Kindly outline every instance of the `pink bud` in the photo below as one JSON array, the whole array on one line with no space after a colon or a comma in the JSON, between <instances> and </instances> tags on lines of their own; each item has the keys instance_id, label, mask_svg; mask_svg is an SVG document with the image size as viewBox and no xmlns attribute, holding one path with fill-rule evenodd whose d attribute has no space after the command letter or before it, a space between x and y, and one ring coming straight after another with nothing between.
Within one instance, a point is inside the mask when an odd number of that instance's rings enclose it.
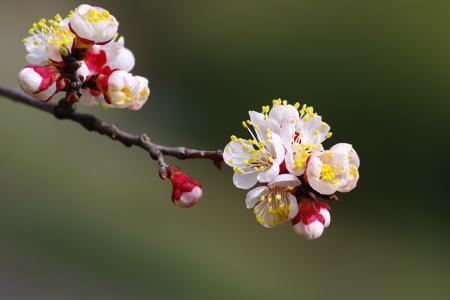
<instances>
[{"instance_id":1,"label":"pink bud","mask_svg":"<svg viewBox=\"0 0 450 300\"><path fill-rule=\"evenodd\" d=\"M198 203L203 193L203 190L199 182L180 170L178 167L170 166L168 170L170 175L170 179L173 187L172 198L174 204L179 207L188 208L193 206Z\"/></svg>"},{"instance_id":2,"label":"pink bud","mask_svg":"<svg viewBox=\"0 0 450 300\"><path fill-rule=\"evenodd\" d=\"M325 228L328 227L331 221L331 217L329 212L330 206L325 202L313 201L306 199L301 199L299 206L299 211L296 217L292 221L294 231L305 238L310 240L318 238L322 235Z\"/></svg>"},{"instance_id":3,"label":"pink bud","mask_svg":"<svg viewBox=\"0 0 450 300\"><path fill-rule=\"evenodd\" d=\"M23 91L34 98L44 102L48 101L52 98L55 93L59 91L59 84L57 80L59 79L61 75L57 69L52 66L26 66L19 74L19 83Z\"/></svg>"}]
</instances>

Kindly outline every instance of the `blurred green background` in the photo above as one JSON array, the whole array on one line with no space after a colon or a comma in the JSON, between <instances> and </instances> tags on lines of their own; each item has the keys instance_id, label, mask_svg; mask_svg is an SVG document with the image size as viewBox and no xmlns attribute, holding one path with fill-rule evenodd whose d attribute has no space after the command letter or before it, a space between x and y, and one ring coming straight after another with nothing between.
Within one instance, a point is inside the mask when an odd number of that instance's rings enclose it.
<instances>
[{"instance_id":1,"label":"blurred green background","mask_svg":"<svg viewBox=\"0 0 450 300\"><path fill-rule=\"evenodd\" d=\"M244 205L245 192L233 188L230 169L219 172L207 161L176 162L204 184L205 196L197 207L186 210L175 208L170 200L171 185L158 179L156 164L140 149L128 149L113 141L82 129L75 123L56 121L53 117L5 99L0 100L0 299L303 299L450 299L450 190L449 186L450 148L450 2L437 0L319 1L260 1L254 0L202 1L155 1L90 1L109 9L119 20L127 46L134 51L137 62L134 73L149 77L152 91L149 103L139 112L81 108L133 132L148 132L157 143L214 149L223 147L230 134L243 134L240 124L249 109L256 109L278 97L312 104L331 126L335 136L327 143L348 142L354 144L361 158L361 178L358 188L351 193L341 195L341 201L332 205L332 225L319 240L307 241L299 237L286 225L268 231L260 226ZM26 64L22 42L32 21L77 7L77 1L3 1L0 5L1 67L1 84L16 85L16 74Z\"/></svg>"}]
</instances>

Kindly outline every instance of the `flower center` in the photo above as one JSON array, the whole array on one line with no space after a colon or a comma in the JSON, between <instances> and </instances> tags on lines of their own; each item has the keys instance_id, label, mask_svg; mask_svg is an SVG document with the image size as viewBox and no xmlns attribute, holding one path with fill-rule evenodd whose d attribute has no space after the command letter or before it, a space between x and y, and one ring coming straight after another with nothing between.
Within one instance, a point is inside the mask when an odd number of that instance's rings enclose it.
<instances>
[{"instance_id":1,"label":"flower center","mask_svg":"<svg viewBox=\"0 0 450 300\"><path fill-rule=\"evenodd\" d=\"M324 163L322 166L321 175L322 179L326 181L334 179L336 177L334 171L333 167L331 165Z\"/></svg>"},{"instance_id":2,"label":"flower center","mask_svg":"<svg viewBox=\"0 0 450 300\"><path fill-rule=\"evenodd\" d=\"M130 101L132 99L133 95L132 91L128 88L130 87L125 86L119 91L125 95L116 103L124 103Z\"/></svg>"},{"instance_id":3,"label":"flower center","mask_svg":"<svg viewBox=\"0 0 450 300\"><path fill-rule=\"evenodd\" d=\"M40 45L41 43L45 44L47 42L55 45L59 47L65 46L66 47L72 43L74 36L70 29L62 26L62 22L63 20L59 14L56 14L54 19L49 19L41 18L38 23L33 23L32 27L28 31L30 35L34 38L32 43L36 46ZM27 44L28 38L26 38L22 41Z\"/></svg>"},{"instance_id":4,"label":"flower center","mask_svg":"<svg viewBox=\"0 0 450 300\"><path fill-rule=\"evenodd\" d=\"M244 174L247 174L255 172L261 172L271 167L274 161L275 154L270 150L268 149L266 144L272 144L273 142L271 138L271 132L269 128L267 128L265 134L267 138L267 143L263 138L263 134L257 124L254 124L249 120L242 122L243 127L248 130L252 137L252 139L245 140L232 135L230 140L239 142L244 150L241 154L243 165L242 167L235 167L233 168L235 172L240 172ZM230 152L231 148L227 147L224 151ZM230 159L229 163L234 163L234 159ZM252 126L254 130L250 130Z\"/></svg>"},{"instance_id":5,"label":"flower center","mask_svg":"<svg viewBox=\"0 0 450 300\"><path fill-rule=\"evenodd\" d=\"M268 223L268 225L273 226L286 221L288 218L291 207L285 190L283 190L276 188L268 194L260 196L260 201L263 205L255 207L253 211L255 215L258 222L263 223ZM292 187L288 187L288 190L294 189Z\"/></svg>"},{"instance_id":6,"label":"flower center","mask_svg":"<svg viewBox=\"0 0 450 300\"><path fill-rule=\"evenodd\" d=\"M85 15L84 18L88 21L92 23L108 20L110 17L110 13L106 10L99 11L91 7Z\"/></svg>"}]
</instances>

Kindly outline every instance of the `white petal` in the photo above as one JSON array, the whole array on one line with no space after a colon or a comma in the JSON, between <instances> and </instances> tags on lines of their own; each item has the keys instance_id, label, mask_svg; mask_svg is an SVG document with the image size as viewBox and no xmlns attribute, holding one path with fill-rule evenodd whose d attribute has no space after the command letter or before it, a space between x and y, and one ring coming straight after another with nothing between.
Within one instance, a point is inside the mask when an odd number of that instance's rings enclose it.
<instances>
[{"instance_id":1,"label":"white petal","mask_svg":"<svg viewBox=\"0 0 450 300\"><path fill-rule=\"evenodd\" d=\"M326 139L326 135L330 128L327 123L322 122L321 116L316 116L306 121L302 120L300 123L300 131L302 134L302 143L305 144L319 145Z\"/></svg>"},{"instance_id":2,"label":"white petal","mask_svg":"<svg viewBox=\"0 0 450 300\"><path fill-rule=\"evenodd\" d=\"M330 182L325 182L320 180L315 177L309 177L308 175L308 182L313 189L319 193L325 195L331 195L335 193L342 185L334 184Z\"/></svg>"},{"instance_id":3,"label":"white petal","mask_svg":"<svg viewBox=\"0 0 450 300\"><path fill-rule=\"evenodd\" d=\"M281 105L275 104L272 108L269 113L269 118L275 120L281 126L283 126L289 122L291 122L291 119L295 120L296 123L299 118L299 113L297 109L295 109L295 107L291 105Z\"/></svg>"},{"instance_id":4,"label":"white petal","mask_svg":"<svg viewBox=\"0 0 450 300\"><path fill-rule=\"evenodd\" d=\"M292 136L295 134L296 122L289 122L289 123L282 127L280 133L280 137L283 144L286 148L290 148L291 146L294 141L294 137Z\"/></svg>"},{"instance_id":5,"label":"white petal","mask_svg":"<svg viewBox=\"0 0 450 300\"><path fill-rule=\"evenodd\" d=\"M263 183L268 182L275 178L279 173L280 170L279 165L278 163L274 162L272 166L269 169L259 173L257 176L257 179L258 181Z\"/></svg>"},{"instance_id":6,"label":"white petal","mask_svg":"<svg viewBox=\"0 0 450 300\"><path fill-rule=\"evenodd\" d=\"M304 236L306 239L310 240L315 239L319 237L323 234L324 229L324 225L319 221L315 221L307 225L303 224L302 220L300 222L293 226L294 231L295 231L300 235Z\"/></svg>"},{"instance_id":7,"label":"white petal","mask_svg":"<svg viewBox=\"0 0 450 300\"><path fill-rule=\"evenodd\" d=\"M282 141L279 135L274 133L272 135L272 146L274 150L275 154L275 161L279 164L283 162L285 158L285 149L283 145Z\"/></svg>"},{"instance_id":8,"label":"white petal","mask_svg":"<svg viewBox=\"0 0 450 300\"><path fill-rule=\"evenodd\" d=\"M241 189L248 189L254 186L257 182L257 173L243 174L239 172L235 172L233 178L233 182L235 186Z\"/></svg>"},{"instance_id":9,"label":"white petal","mask_svg":"<svg viewBox=\"0 0 450 300\"><path fill-rule=\"evenodd\" d=\"M247 208L249 209L254 207L259 200L260 202L260 196L268 193L269 189L265 186L260 186L251 190L247 193L245 201L246 203Z\"/></svg>"},{"instance_id":10,"label":"white petal","mask_svg":"<svg viewBox=\"0 0 450 300\"><path fill-rule=\"evenodd\" d=\"M305 170L305 166L299 168L296 166L294 156L292 151L287 151L285 158L285 162L287 170L292 174L299 176L303 175Z\"/></svg>"},{"instance_id":11,"label":"white petal","mask_svg":"<svg viewBox=\"0 0 450 300\"><path fill-rule=\"evenodd\" d=\"M86 79L90 74L89 68L87 67L86 63L82 62L80 68L76 71L76 75L79 76L83 76L84 79L82 80L86 80Z\"/></svg>"},{"instance_id":12,"label":"white petal","mask_svg":"<svg viewBox=\"0 0 450 300\"><path fill-rule=\"evenodd\" d=\"M232 167L235 167L244 165L243 161L247 156L248 151L244 149L243 145L237 141L231 141L226 145L223 156L224 162L228 165Z\"/></svg>"},{"instance_id":13,"label":"white petal","mask_svg":"<svg viewBox=\"0 0 450 300\"><path fill-rule=\"evenodd\" d=\"M338 143L331 147L330 150L336 152L340 152L344 153L348 155L352 149L352 145L347 143Z\"/></svg>"},{"instance_id":14,"label":"white petal","mask_svg":"<svg viewBox=\"0 0 450 300\"><path fill-rule=\"evenodd\" d=\"M293 219L298 213L298 206L297 199L293 194L289 193L288 196L290 209L288 217L289 220Z\"/></svg>"},{"instance_id":15,"label":"white petal","mask_svg":"<svg viewBox=\"0 0 450 300\"><path fill-rule=\"evenodd\" d=\"M354 164L358 169L360 165L360 160L358 155L354 149L353 147L351 151L350 150L350 155L349 160L350 158L350 163Z\"/></svg>"},{"instance_id":16,"label":"white petal","mask_svg":"<svg viewBox=\"0 0 450 300\"><path fill-rule=\"evenodd\" d=\"M273 215L268 212L267 205L267 201L263 202L261 202L254 208L263 213L258 213L255 215L260 216L264 218L260 220L257 219L259 223L263 226L267 228L272 228L279 223L275 223L275 215Z\"/></svg>"},{"instance_id":17,"label":"white petal","mask_svg":"<svg viewBox=\"0 0 450 300\"><path fill-rule=\"evenodd\" d=\"M320 214L324 217L325 221L324 227L326 228L330 225L331 221L331 217L330 213L327 209L323 208L321 208L319 212L319 214Z\"/></svg>"},{"instance_id":18,"label":"white petal","mask_svg":"<svg viewBox=\"0 0 450 300\"><path fill-rule=\"evenodd\" d=\"M281 187L289 187L287 186L295 187L299 186L301 183L300 181L295 175L291 174L280 174L267 184L270 188Z\"/></svg>"},{"instance_id":19,"label":"white petal","mask_svg":"<svg viewBox=\"0 0 450 300\"><path fill-rule=\"evenodd\" d=\"M261 113L254 111L249 111L249 116L252 123L258 126L259 126L260 130L258 130L262 133L264 140L267 140L266 131L267 133L267 128L271 128L269 129L274 133L279 133L280 131L280 127L278 123L276 121L269 118L265 120L265 115Z\"/></svg>"},{"instance_id":20,"label":"white petal","mask_svg":"<svg viewBox=\"0 0 450 300\"><path fill-rule=\"evenodd\" d=\"M135 58L133 54L129 49L125 48L123 48L117 55L108 60L108 64L111 68L115 68L126 71L128 72L132 70L135 64Z\"/></svg>"},{"instance_id":21,"label":"white petal","mask_svg":"<svg viewBox=\"0 0 450 300\"><path fill-rule=\"evenodd\" d=\"M24 92L30 94L39 91L41 83L43 79L33 68L27 67L23 69L22 69L19 74L19 83Z\"/></svg>"},{"instance_id":22,"label":"white petal","mask_svg":"<svg viewBox=\"0 0 450 300\"><path fill-rule=\"evenodd\" d=\"M358 172L356 177L351 177L349 176L347 180L346 185L339 188L337 191L342 192L349 192L355 188L359 179L359 172Z\"/></svg>"},{"instance_id":23,"label":"white petal","mask_svg":"<svg viewBox=\"0 0 450 300\"><path fill-rule=\"evenodd\" d=\"M26 58L27 62L33 65L46 65L48 62L48 58L47 54L43 53L30 53L26 55Z\"/></svg>"},{"instance_id":24,"label":"white petal","mask_svg":"<svg viewBox=\"0 0 450 300\"><path fill-rule=\"evenodd\" d=\"M313 177L319 178L321 174L321 170L323 165L323 163L320 159L317 154L312 154L307 166L307 174L308 178Z\"/></svg>"},{"instance_id":25,"label":"white petal","mask_svg":"<svg viewBox=\"0 0 450 300\"><path fill-rule=\"evenodd\" d=\"M32 94L31 96L36 99L43 101L48 101L57 91L56 83L54 83L51 85L46 89L38 93Z\"/></svg>"}]
</instances>

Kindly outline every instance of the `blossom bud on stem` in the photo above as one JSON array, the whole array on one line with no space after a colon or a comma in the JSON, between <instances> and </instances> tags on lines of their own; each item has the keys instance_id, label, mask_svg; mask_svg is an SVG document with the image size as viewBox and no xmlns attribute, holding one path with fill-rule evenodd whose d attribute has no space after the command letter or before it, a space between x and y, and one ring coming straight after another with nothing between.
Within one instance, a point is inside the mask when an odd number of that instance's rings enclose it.
<instances>
[{"instance_id":1,"label":"blossom bud on stem","mask_svg":"<svg viewBox=\"0 0 450 300\"><path fill-rule=\"evenodd\" d=\"M299 205L299 211L296 217L292 221L294 231L298 234L304 237L309 240L315 239L320 237L323 233L324 229L329 226L331 221L331 217L329 212L330 206L325 202L320 202L316 200L310 201L312 200L305 198L301 198Z\"/></svg>"},{"instance_id":2,"label":"blossom bud on stem","mask_svg":"<svg viewBox=\"0 0 450 300\"><path fill-rule=\"evenodd\" d=\"M24 92L36 99L43 101L48 101L52 98L54 94L60 90L60 85L58 79L62 76L59 72L55 67L51 66L26 66L19 74L19 83Z\"/></svg>"},{"instance_id":3,"label":"blossom bud on stem","mask_svg":"<svg viewBox=\"0 0 450 300\"><path fill-rule=\"evenodd\" d=\"M191 207L198 203L203 194L203 190L200 183L185 173L179 168L175 166L169 165L167 169L173 187L172 198L173 203L178 207L187 208Z\"/></svg>"}]
</instances>

